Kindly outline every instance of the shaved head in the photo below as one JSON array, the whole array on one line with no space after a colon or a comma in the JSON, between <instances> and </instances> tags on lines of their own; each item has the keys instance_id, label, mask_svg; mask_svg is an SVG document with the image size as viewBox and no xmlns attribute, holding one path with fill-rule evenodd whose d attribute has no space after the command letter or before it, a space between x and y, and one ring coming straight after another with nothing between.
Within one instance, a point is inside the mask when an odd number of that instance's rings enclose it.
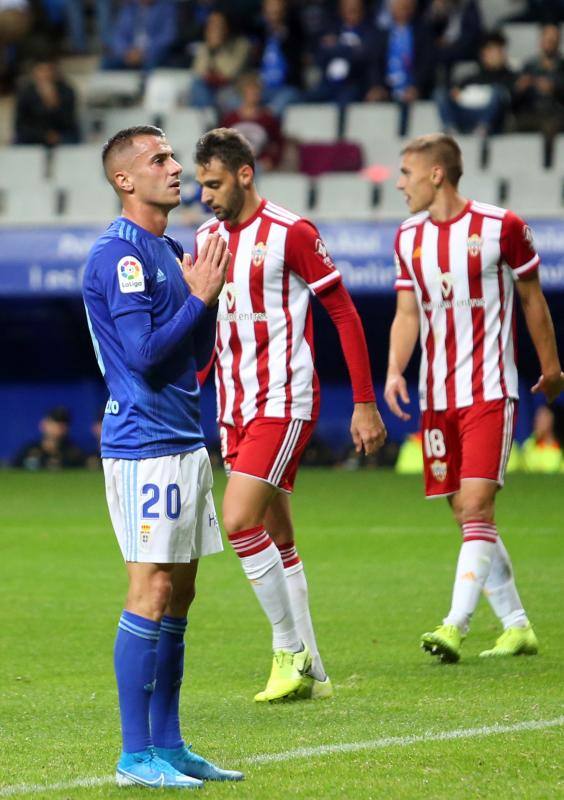
<instances>
[{"instance_id":1,"label":"shaved head","mask_svg":"<svg viewBox=\"0 0 564 800\"><path fill-rule=\"evenodd\" d=\"M114 176L116 171L120 168L127 168L134 155L131 151L136 139L147 136L165 139L165 134L163 130L155 126L149 125L142 125L124 129L118 132L107 141L103 147L102 152L102 161L106 177L113 187L118 191Z\"/></svg>"}]
</instances>

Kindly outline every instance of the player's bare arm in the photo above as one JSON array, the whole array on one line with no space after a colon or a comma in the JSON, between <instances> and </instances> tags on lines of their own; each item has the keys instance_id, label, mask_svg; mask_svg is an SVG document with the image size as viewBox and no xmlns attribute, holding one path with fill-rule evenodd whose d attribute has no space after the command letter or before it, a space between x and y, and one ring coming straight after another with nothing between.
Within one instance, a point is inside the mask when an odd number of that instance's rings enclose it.
<instances>
[{"instance_id":1,"label":"player's bare arm","mask_svg":"<svg viewBox=\"0 0 564 800\"><path fill-rule=\"evenodd\" d=\"M529 279L518 281L517 286L528 330L536 350L541 368L541 375L538 381L532 388L532 393L544 393L549 403L555 400L564 389L564 376L558 354L556 340L552 318L537 275Z\"/></svg>"},{"instance_id":2,"label":"player's bare arm","mask_svg":"<svg viewBox=\"0 0 564 800\"><path fill-rule=\"evenodd\" d=\"M411 415L402 408L400 401L408 406L410 400L405 379L403 374L410 360L416 345L419 333L419 315L417 301L413 291L399 291L397 297L396 313L391 327L388 366L384 397L389 408L396 416L405 421L410 419Z\"/></svg>"},{"instance_id":3,"label":"player's bare arm","mask_svg":"<svg viewBox=\"0 0 564 800\"><path fill-rule=\"evenodd\" d=\"M216 303L225 281L225 276L230 262L231 254L227 249L225 241L217 234L212 234L207 239L194 265L190 255L185 255L182 266L184 278L193 295L199 298L208 306L212 306Z\"/></svg>"},{"instance_id":4,"label":"player's bare arm","mask_svg":"<svg viewBox=\"0 0 564 800\"><path fill-rule=\"evenodd\" d=\"M357 454L364 450L367 456L376 452L384 443L386 439L387 433L386 429L376 405L373 401L365 403L355 403L350 428L352 437Z\"/></svg>"}]
</instances>

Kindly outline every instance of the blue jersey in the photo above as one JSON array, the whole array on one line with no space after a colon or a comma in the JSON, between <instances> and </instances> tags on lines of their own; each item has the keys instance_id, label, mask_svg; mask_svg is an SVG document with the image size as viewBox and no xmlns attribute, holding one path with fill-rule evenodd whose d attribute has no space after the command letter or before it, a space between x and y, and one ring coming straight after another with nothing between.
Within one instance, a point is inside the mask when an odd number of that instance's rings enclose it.
<instances>
[{"instance_id":1,"label":"blue jersey","mask_svg":"<svg viewBox=\"0 0 564 800\"><path fill-rule=\"evenodd\" d=\"M196 371L208 361L214 344L216 310L208 310L200 299L191 295L182 275L183 246L168 236L158 237L125 218L118 218L94 244L86 265L83 283L83 294L88 322L98 362L110 393L102 428L102 456L129 459L151 458L193 450L203 446L203 434L200 423L199 390Z\"/></svg>"}]
</instances>

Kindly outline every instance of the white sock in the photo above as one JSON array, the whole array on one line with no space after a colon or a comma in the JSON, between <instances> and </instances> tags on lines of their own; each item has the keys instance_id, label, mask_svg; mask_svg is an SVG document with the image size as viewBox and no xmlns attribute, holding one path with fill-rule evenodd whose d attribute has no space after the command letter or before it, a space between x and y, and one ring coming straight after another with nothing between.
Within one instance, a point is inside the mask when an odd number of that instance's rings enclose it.
<instances>
[{"instance_id":1,"label":"white sock","mask_svg":"<svg viewBox=\"0 0 564 800\"><path fill-rule=\"evenodd\" d=\"M312 665L309 672L316 679L322 681L327 677L319 652L314 631L309 605L308 592L308 587L303 564L296 552L293 542L290 547L298 561L286 566L288 546L280 547L287 584L297 631L300 638L309 648L312 658Z\"/></svg>"},{"instance_id":2,"label":"white sock","mask_svg":"<svg viewBox=\"0 0 564 800\"><path fill-rule=\"evenodd\" d=\"M240 558L243 569L248 578L260 604L272 627L272 644L273 650L283 649L297 652L303 648L297 631L292 612L292 608L280 553L268 535L261 526L229 535L229 539Z\"/></svg>"},{"instance_id":3,"label":"white sock","mask_svg":"<svg viewBox=\"0 0 564 800\"><path fill-rule=\"evenodd\" d=\"M451 608L443 623L455 625L465 634L468 629L470 620L479 601L480 595L488 577L495 549L497 534L495 524L472 521L463 524L463 543L460 550L453 590Z\"/></svg>"},{"instance_id":4,"label":"white sock","mask_svg":"<svg viewBox=\"0 0 564 800\"><path fill-rule=\"evenodd\" d=\"M506 629L510 627L527 627L529 622L521 602L516 586L510 557L500 537L498 536L490 571L484 587L484 593L494 612Z\"/></svg>"}]
</instances>

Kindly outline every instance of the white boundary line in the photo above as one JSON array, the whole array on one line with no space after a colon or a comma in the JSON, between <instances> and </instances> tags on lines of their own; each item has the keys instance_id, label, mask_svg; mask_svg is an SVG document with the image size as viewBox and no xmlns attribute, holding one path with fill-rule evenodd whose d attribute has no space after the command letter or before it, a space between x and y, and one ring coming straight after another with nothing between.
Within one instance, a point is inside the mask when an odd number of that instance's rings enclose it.
<instances>
[{"instance_id":1,"label":"white boundary line","mask_svg":"<svg viewBox=\"0 0 564 800\"><path fill-rule=\"evenodd\" d=\"M445 741L542 730L564 726L564 715L552 719L527 721L511 724L500 724L439 732L431 732L402 736L386 737L359 742L345 743L302 748L275 753L250 756L241 760L247 764L267 764L311 757L320 757L330 754L403 747L430 742ZM80 779L46 785L38 784L20 784L0 788L0 797L10 797L24 794L63 791L76 788L97 787L113 783L115 776L107 776Z\"/></svg>"}]
</instances>

